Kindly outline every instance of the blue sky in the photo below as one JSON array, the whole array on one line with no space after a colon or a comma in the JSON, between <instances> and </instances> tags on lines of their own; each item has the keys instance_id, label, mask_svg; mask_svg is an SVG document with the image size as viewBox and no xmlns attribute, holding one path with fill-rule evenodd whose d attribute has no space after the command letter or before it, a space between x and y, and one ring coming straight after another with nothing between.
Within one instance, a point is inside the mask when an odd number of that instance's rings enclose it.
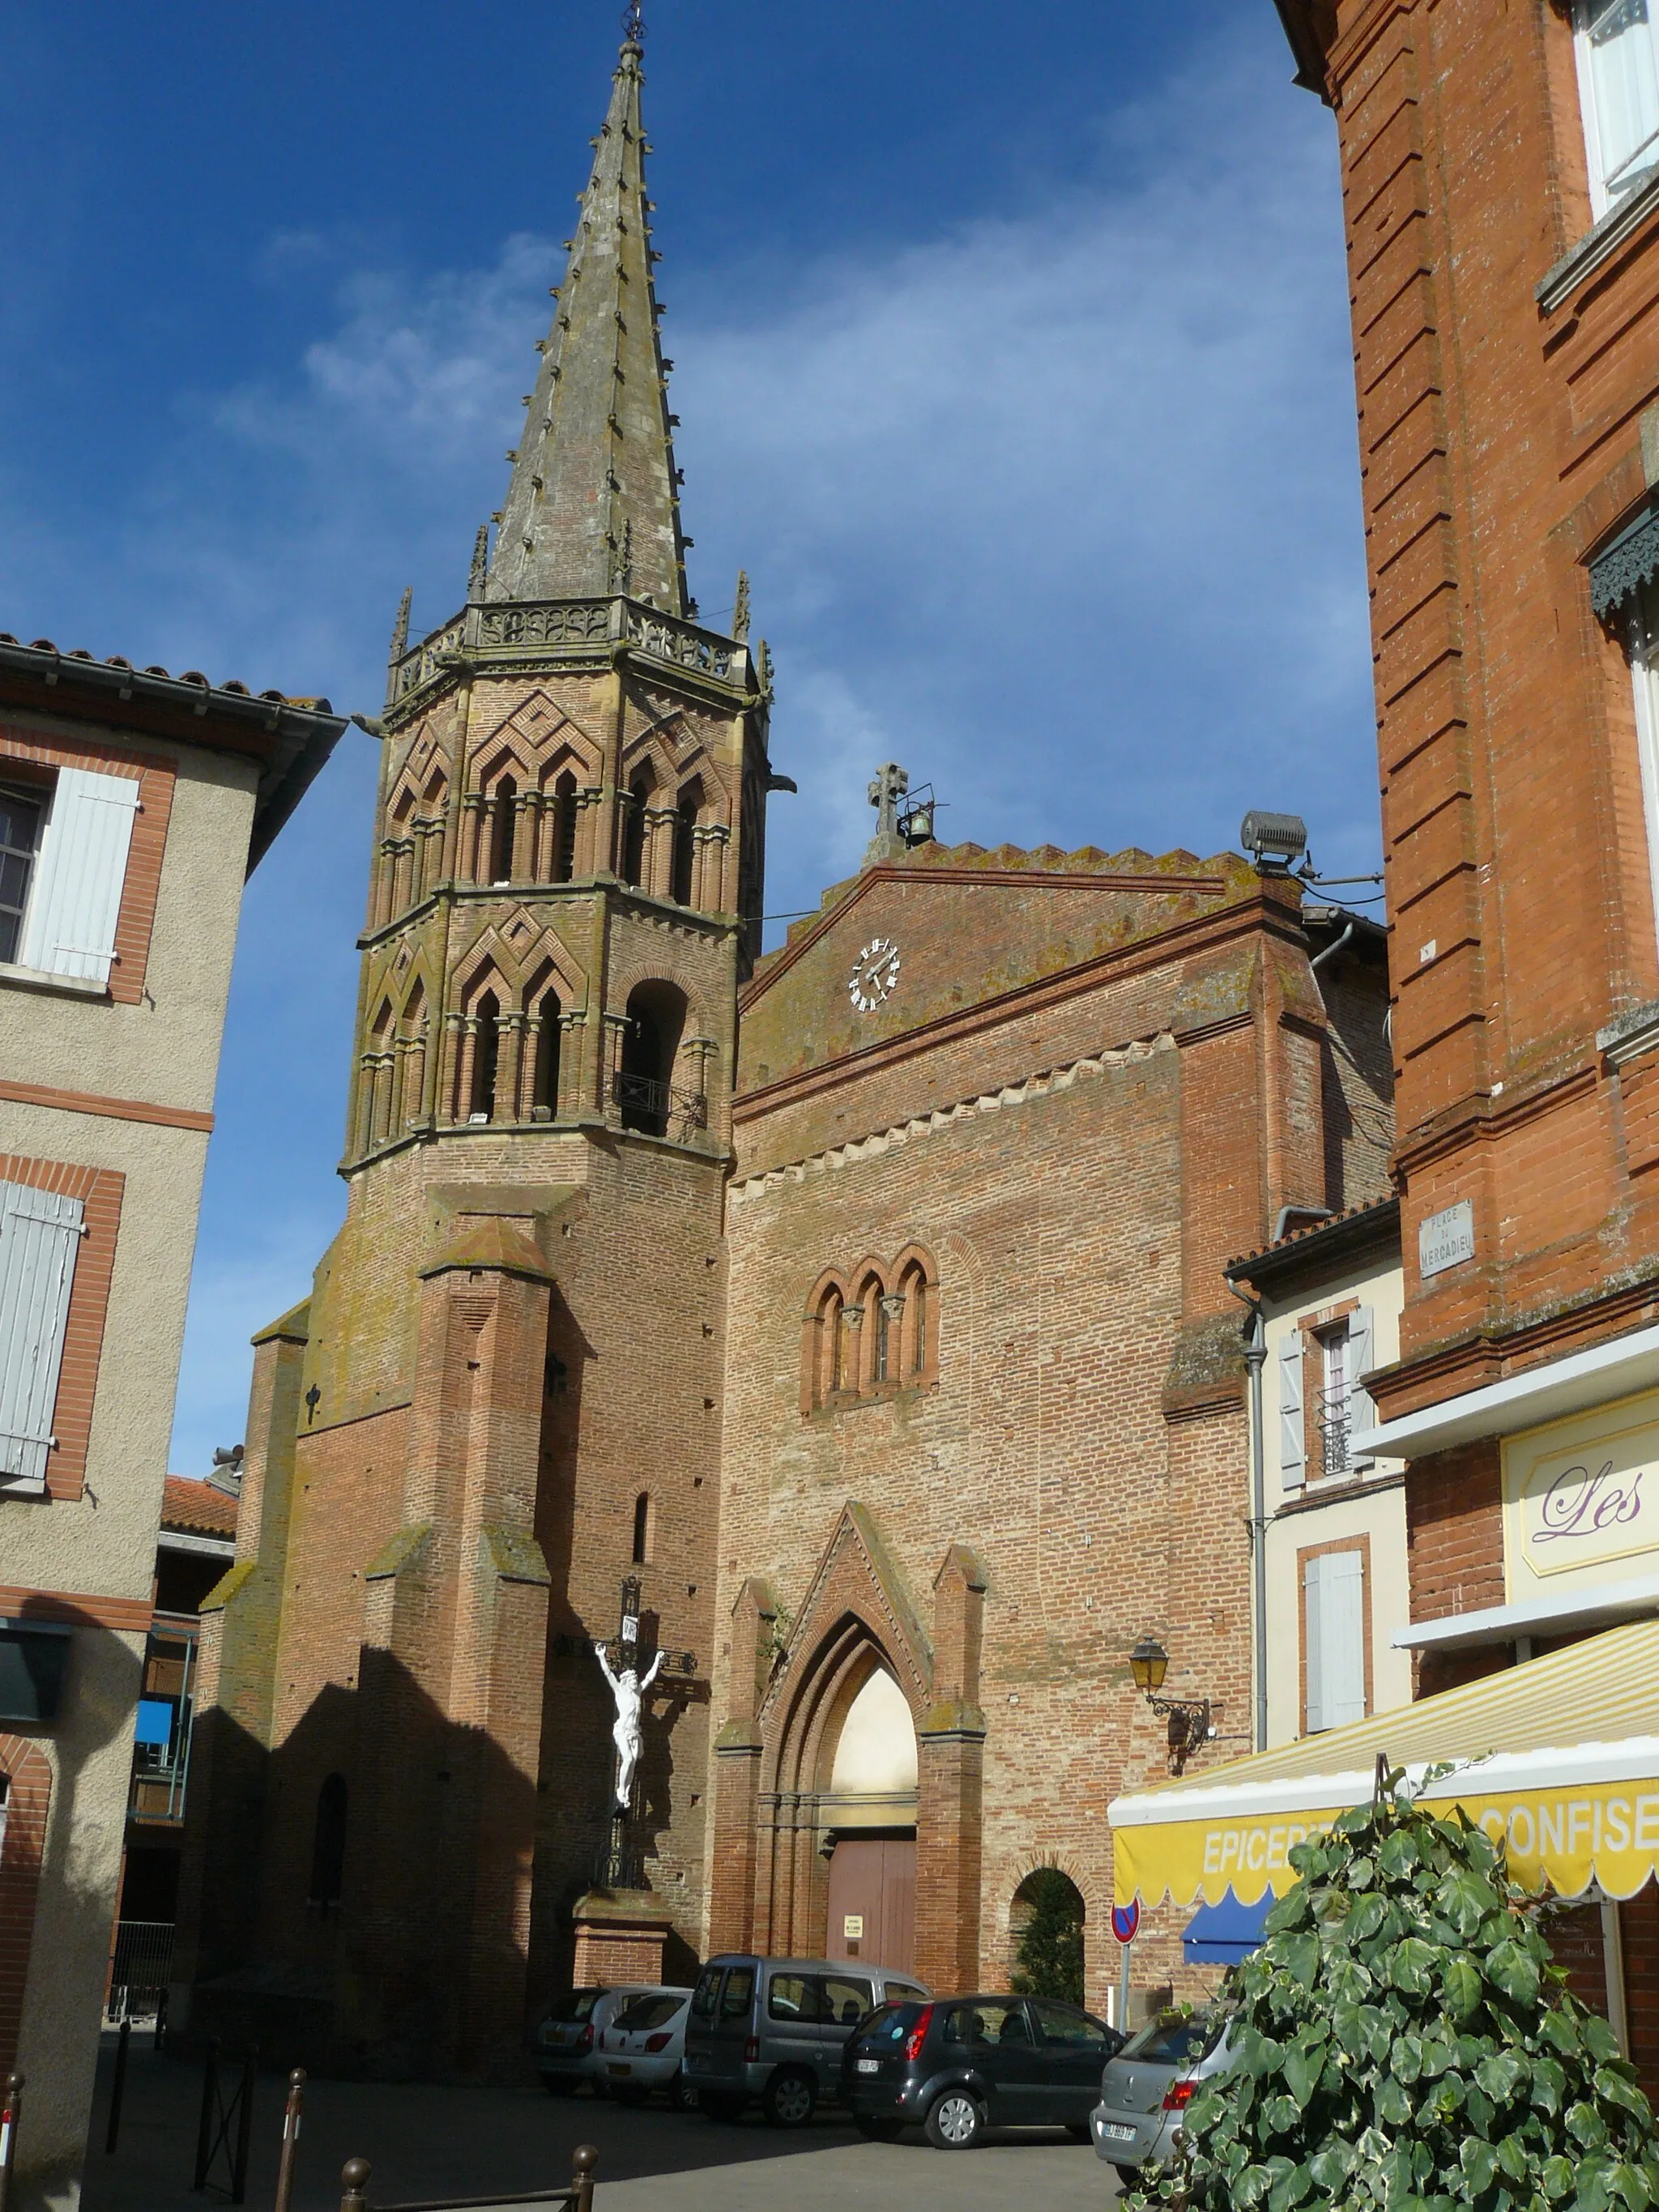
<instances>
[{"instance_id":1,"label":"blue sky","mask_svg":"<svg viewBox=\"0 0 1659 2212\"><path fill-rule=\"evenodd\" d=\"M937 785L947 838L1218 850L1252 804L1302 811L1322 867L1346 874L1377 865L1376 782L1346 289L1331 118L1299 90L1270 0L1099 1L1042 17L988 0L659 0L648 11L647 110L692 576L705 615L719 617L741 563L779 668L774 757L802 792L772 803L769 911L799 909L855 864L871 830L865 783L889 757ZM0 246L0 629L378 711L395 601L412 584L417 631L459 604L474 529L495 506L618 41L618 4L558 0L511 12L383 0L263 0L137 9L109 0L12 0L0 111L9 161ZM242 1434L252 1330L299 1297L343 1206L338 1158L372 803L373 746L354 732L249 888L227 1031L173 1452L185 1472Z\"/></svg>"}]
</instances>

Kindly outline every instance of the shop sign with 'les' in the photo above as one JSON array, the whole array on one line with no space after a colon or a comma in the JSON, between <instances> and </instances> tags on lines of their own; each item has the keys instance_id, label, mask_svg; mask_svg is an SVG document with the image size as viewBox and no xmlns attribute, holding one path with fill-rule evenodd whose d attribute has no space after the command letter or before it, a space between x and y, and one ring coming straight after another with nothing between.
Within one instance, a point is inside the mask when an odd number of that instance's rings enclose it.
<instances>
[{"instance_id":1,"label":"shop sign with 'les'","mask_svg":"<svg viewBox=\"0 0 1659 2212\"><path fill-rule=\"evenodd\" d=\"M1649 1393L1508 1439L1504 1449L1505 1548L1510 1602L1521 1601L1540 1584L1563 1586L1659 1572L1659 1394Z\"/></svg>"}]
</instances>

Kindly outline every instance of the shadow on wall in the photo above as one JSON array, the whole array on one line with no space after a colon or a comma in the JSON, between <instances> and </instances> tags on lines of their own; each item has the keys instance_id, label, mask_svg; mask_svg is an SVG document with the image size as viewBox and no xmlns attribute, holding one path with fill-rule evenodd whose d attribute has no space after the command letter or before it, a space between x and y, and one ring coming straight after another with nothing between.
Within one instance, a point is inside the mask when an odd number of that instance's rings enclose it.
<instances>
[{"instance_id":1,"label":"shadow on wall","mask_svg":"<svg viewBox=\"0 0 1659 2212\"><path fill-rule=\"evenodd\" d=\"M131 1752L108 1784L116 1805L84 1804L86 1770L112 1746L131 1747L143 1656L103 1624L60 1599L46 1601L30 1595L14 1620L39 1626L64 1654L55 1715L37 1723L13 1719L0 1735L0 1765L8 1783L0 1865L0 2074L16 2067L28 2077L27 2129L20 2133L16 2186L25 2203L67 2196L82 2162L116 1905Z\"/></svg>"},{"instance_id":2,"label":"shadow on wall","mask_svg":"<svg viewBox=\"0 0 1659 2212\"><path fill-rule=\"evenodd\" d=\"M191 1815L180 1905L179 1971L172 2014L181 2047L197 2053L216 2035L233 2054L257 2044L263 2063L355 2078L530 2080L526 2032L570 1971L570 1908L591 1883L608 1834L611 1708L596 1663L585 1651L558 1655L551 1638L544 1708L553 1755L544 1787L510 1762L487 1729L452 1721L398 1659L366 1648L358 1686L328 1686L277 1749L269 1753L221 1706L203 1713L195 1731ZM641 1836L647 1857L665 1823L672 1764L666 1734L685 1702L678 1692L647 1705Z\"/></svg>"}]
</instances>

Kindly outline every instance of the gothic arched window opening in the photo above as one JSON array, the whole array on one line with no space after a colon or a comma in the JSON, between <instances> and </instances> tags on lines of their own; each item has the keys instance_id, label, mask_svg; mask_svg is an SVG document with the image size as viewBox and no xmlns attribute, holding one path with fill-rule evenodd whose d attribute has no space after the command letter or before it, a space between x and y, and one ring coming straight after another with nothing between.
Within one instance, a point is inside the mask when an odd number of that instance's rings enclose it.
<instances>
[{"instance_id":1,"label":"gothic arched window opening","mask_svg":"<svg viewBox=\"0 0 1659 2212\"><path fill-rule=\"evenodd\" d=\"M701 784L692 784L681 794L676 811L671 890L672 899L683 905L691 905L693 898L697 822L702 803Z\"/></svg>"},{"instance_id":2,"label":"gothic arched window opening","mask_svg":"<svg viewBox=\"0 0 1659 2212\"><path fill-rule=\"evenodd\" d=\"M514 778L505 775L496 786L493 799L490 828L490 845L487 879L492 884L506 884L513 880L517 787Z\"/></svg>"},{"instance_id":3,"label":"gothic arched window opening","mask_svg":"<svg viewBox=\"0 0 1659 2212\"><path fill-rule=\"evenodd\" d=\"M647 830L647 814L653 793L654 780L648 768L637 773L630 783L624 838L623 874L625 883L638 888L643 882Z\"/></svg>"},{"instance_id":4,"label":"gothic arched window opening","mask_svg":"<svg viewBox=\"0 0 1659 2212\"><path fill-rule=\"evenodd\" d=\"M554 786L555 820L553 848L552 881L569 882L574 876L578 804L575 775L567 770L558 777Z\"/></svg>"},{"instance_id":5,"label":"gothic arched window opening","mask_svg":"<svg viewBox=\"0 0 1659 2212\"><path fill-rule=\"evenodd\" d=\"M494 992L485 994L477 1003L475 1023L471 1096L468 1119L476 1121L488 1121L495 1119L497 1084L500 1054L500 1005Z\"/></svg>"},{"instance_id":6,"label":"gothic arched window opening","mask_svg":"<svg viewBox=\"0 0 1659 2212\"><path fill-rule=\"evenodd\" d=\"M561 1003L556 993L550 991L542 997L537 1011L538 1025L536 1032L532 1103L532 1111L543 1109L549 1118L557 1118L561 1040Z\"/></svg>"},{"instance_id":7,"label":"gothic arched window opening","mask_svg":"<svg viewBox=\"0 0 1659 2212\"><path fill-rule=\"evenodd\" d=\"M337 1772L328 1775L319 1788L315 1814L309 1898L311 1903L325 1910L337 1907L342 1896L347 1834L348 1790L344 1777Z\"/></svg>"},{"instance_id":8,"label":"gothic arched window opening","mask_svg":"<svg viewBox=\"0 0 1659 2212\"><path fill-rule=\"evenodd\" d=\"M684 994L672 984L654 981L639 984L629 995L616 1093L623 1127L660 1137L667 1134L672 1098L672 1080L687 1011Z\"/></svg>"}]
</instances>

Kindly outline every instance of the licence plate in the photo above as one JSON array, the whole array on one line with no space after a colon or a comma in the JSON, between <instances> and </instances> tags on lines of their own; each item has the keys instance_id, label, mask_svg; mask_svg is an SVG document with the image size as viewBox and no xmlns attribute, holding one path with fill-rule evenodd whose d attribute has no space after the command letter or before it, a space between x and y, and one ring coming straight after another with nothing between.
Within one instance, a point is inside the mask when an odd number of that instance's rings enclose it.
<instances>
[{"instance_id":1,"label":"licence plate","mask_svg":"<svg viewBox=\"0 0 1659 2212\"><path fill-rule=\"evenodd\" d=\"M860 2058L855 2063L855 2070L861 2075L874 2075L878 2072L880 2061L874 2058Z\"/></svg>"},{"instance_id":2,"label":"licence plate","mask_svg":"<svg viewBox=\"0 0 1659 2212\"><path fill-rule=\"evenodd\" d=\"M1108 2139L1119 2142L1130 2142L1135 2139L1137 2131L1133 2126L1120 2124L1103 2123L1100 2128L1101 2136Z\"/></svg>"}]
</instances>

